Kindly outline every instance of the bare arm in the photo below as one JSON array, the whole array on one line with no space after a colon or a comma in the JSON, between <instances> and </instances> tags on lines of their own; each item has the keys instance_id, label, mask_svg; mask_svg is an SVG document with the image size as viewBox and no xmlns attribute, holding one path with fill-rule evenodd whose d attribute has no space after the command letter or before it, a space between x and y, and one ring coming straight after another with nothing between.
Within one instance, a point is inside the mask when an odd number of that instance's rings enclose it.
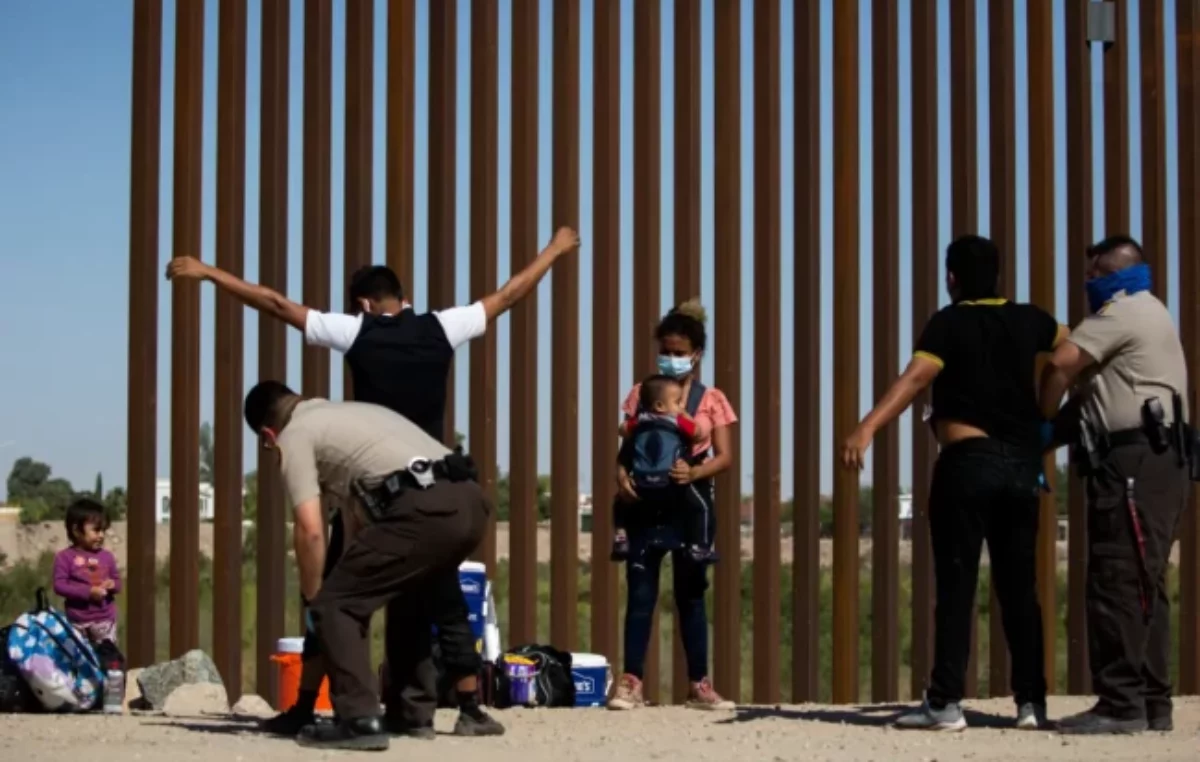
<instances>
[{"instance_id":1,"label":"bare arm","mask_svg":"<svg viewBox=\"0 0 1200 762\"><path fill-rule=\"evenodd\" d=\"M925 353L918 353L912 359L906 369L867 416L859 424L842 447L842 463L847 468L861 470L865 465L865 454L877 431L889 424L908 408L917 395L932 383L942 368L941 360Z\"/></svg>"},{"instance_id":2,"label":"bare arm","mask_svg":"<svg viewBox=\"0 0 1200 762\"><path fill-rule=\"evenodd\" d=\"M1085 370L1095 363L1095 358L1072 341L1063 341L1057 347L1043 368L1040 382L1039 401L1043 417L1050 421L1057 415L1063 396Z\"/></svg>"},{"instance_id":3,"label":"bare arm","mask_svg":"<svg viewBox=\"0 0 1200 762\"><path fill-rule=\"evenodd\" d=\"M177 257L168 264L167 278L172 280L178 277L209 281L244 304L258 311L272 316L300 330L304 331L309 308L291 301L284 295L267 287L250 283L218 268L206 264L192 257Z\"/></svg>"},{"instance_id":4,"label":"bare arm","mask_svg":"<svg viewBox=\"0 0 1200 762\"><path fill-rule=\"evenodd\" d=\"M706 479L719 474L728 469L731 464L731 440L730 426L715 426L712 433L713 456L702 463L694 467L691 473L692 480Z\"/></svg>"},{"instance_id":5,"label":"bare arm","mask_svg":"<svg viewBox=\"0 0 1200 762\"><path fill-rule=\"evenodd\" d=\"M564 227L558 230L549 245L539 253L537 257L519 272L511 277L500 289L481 300L488 322L493 321L506 312L523 299L535 288L558 258L565 254L578 248L580 243L578 234L572 228Z\"/></svg>"},{"instance_id":6,"label":"bare arm","mask_svg":"<svg viewBox=\"0 0 1200 762\"><path fill-rule=\"evenodd\" d=\"M320 590L326 552L326 541L322 520L320 498L307 499L297 506L294 512L294 546L299 572L301 592L305 599L311 602Z\"/></svg>"},{"instance_id":7,"label":"bare arm","mask_svg":"<svg viewBox=\"0 0 1200 762\"><path fill-rule=\"evenodd\" d=\"M941 369L938 364L922 356L915 356L901 375L892 385L870 413L860 422L860 427L870 432L872 438L878 430L887 426L906 410L918 394L932 383Z\"/></svg>"}]
</instances>

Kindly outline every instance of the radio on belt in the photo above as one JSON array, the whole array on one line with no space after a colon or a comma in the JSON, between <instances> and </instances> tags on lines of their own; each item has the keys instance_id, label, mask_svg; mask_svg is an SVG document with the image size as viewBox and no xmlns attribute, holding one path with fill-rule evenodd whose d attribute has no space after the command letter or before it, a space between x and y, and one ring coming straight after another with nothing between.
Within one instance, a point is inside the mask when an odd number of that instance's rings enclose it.
<instances>
[{"instance_id":1,"label":"radio on belt","mask_svg":"<svg viewBox=\"0 0 1200 762\"><path fill-rule=\"evenodd\" d=\"M406 468L407 471L413 480L420 489L427 489L433 486L435 480L431 461L426 458L417 457L410 460ZM394 475L388 479L398 478Z\"/></svg>"}]
</instances>

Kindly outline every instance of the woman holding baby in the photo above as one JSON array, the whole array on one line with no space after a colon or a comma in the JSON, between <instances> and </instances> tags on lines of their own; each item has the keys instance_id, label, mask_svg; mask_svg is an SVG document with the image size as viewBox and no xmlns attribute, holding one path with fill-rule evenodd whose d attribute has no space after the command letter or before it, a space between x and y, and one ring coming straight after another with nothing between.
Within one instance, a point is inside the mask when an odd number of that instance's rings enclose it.
<instances>
[{"instance_id":1,"label":"woman holding baby","mask_svg":"<svg viewBox=\"0 0 1200 762\"><path fill-rule=\"evenodd\" d=\"M738 418L722 391L702 385L699 379L699 364L706 347L705 313L698 301L689 301L668 311L654 333L659 346L657 377L675 378L682 387L680 399L692 403L686 417L694 421L694 438L688 440L687 450L670 470L671 490L662 490L662 496L640 495L630 471L628 437L617 466L618 505L616 510L618 533L613 557L626 563L627 585L623 673L607 706L614 710L631 710L645 705L642 682L658 592L661 564L667 553L672 556L673 584L680 634L686 656L689 683L688 707L708 710L733 709L733 702L723 699L713 688L708 675L708 626L705 604L708 565L715 556L711 551L715 526L713 478L730 468L733 426ZM642 384L636 384L621 407L626 421L639 417ZM732 561L740 561L736 549Z\"/></svg>"}]
</instances>

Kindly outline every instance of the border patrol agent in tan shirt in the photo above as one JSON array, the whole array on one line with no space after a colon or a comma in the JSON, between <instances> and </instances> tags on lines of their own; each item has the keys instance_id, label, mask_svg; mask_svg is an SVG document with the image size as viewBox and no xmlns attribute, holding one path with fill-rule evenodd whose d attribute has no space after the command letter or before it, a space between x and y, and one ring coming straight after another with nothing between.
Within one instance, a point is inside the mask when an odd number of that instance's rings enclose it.
<instances>
[{"instance_id":1,"label":"border patrol agent in tan shirt","mask_svg":"<svg viewBox=\"0 0 1200 762\"><path fill-rule=\"evenodd\" d=\"M488 325L530 293L557 259L579 249L579 234L566 227L559 229L548 246L498 290L469 305L418 314L406 299L398 276L386 266L366 265L349 278L347 314L319 311L291 301L286 296L189 257L174 258L168 266L168 278L204 279L256 310L272 316L304 332L306 343L334 350L345 356L356 400L382 405L409 419L436 439L443 437L447 382L456 350L465 343L485 335ZM482 664L463 593L447 588L443 593L456 604L442 607L435 623L444 683L460 710L453 734L463 736L500 735L505 728L481 709L477 700L478 678ZM407 616L405 611L389 609L386 615L384 681L385 726L393 733L422 738L434 738L433 719L440 698L451 699L436 679L428 695L415 691L392 692L391 686L405 683L390 667L403 645L390 635L404 628L389 623ZM324 670L318 645L310 633L305 637L300 688L296 702L284 712L263 722L264 731L293 737L303 726L311 723ZM325 573L330 572L344 544L342 520L332 515Z\"/></svg>"},{"instance_id":2,"label":"border patrol agent in tan shirt","mask_svg":"<svg viewBox=\"0 0 1200 762\"><path fill-rule=\"evenodd\" d=\"M1137 241L1123 236L1104 240L1090 248L1087 289L1091 312L1056 350L1043 375L1041 400L1047 419L1054 416L1065 391L1075 382L1078 388L1059 419L1078 418L1077 462L1087 479L1088 570L1086 600L1089 658L1097 704L1091 710L1062 720L1058 729L1071 734L1125 733L1173 728L1169 677L1170 617L1165 581L1169 551L1187 502L1189 453L1192 437L1187 421L1186 396L1188 382L1185 359L1177 330L1165 305L1152 294L1150 272Z\"/></svg>"},{"instance_id":3,"label":"border patrol agent in tan shirt","mask_svg":"<svg viewBox=\"0 0 1200 762\"><path fill-rule=\"evenodd\" d=\"M451 451L412 422L387 408L368 403L303 400L279 381L263 381L245 397L246 423L263 439L264 445L278 450L284 485L294 511L295 545L302 594L309 603L313 627L326 660L337 722L329 725L307 725L296 738L301 745L323 748L378 750L388 748L388 737L380 720L379 693L371 666L368 634L371 615L394 600L404 606L402 662L391 666L404 687L427 691L435 673L431 655L430 630L445 599L446 586L458 587L458 566L482 540L491 510L468 457ZM321 508L322 496L345 505L346 547L323 580L326 549Z\"/></svg>"}]
</instances>

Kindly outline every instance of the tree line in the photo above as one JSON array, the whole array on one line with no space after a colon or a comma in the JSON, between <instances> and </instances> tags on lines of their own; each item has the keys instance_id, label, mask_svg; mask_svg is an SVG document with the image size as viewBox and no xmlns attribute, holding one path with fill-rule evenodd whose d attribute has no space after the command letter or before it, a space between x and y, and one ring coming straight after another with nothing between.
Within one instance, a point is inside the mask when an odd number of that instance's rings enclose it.
<instances>
[{"instance_id":1,"label":"tree line","mask_svg":"<svg viewBox=\"0 0 1200 762\"><path fill-rule=\"evenodd\" d=\"M97 474L92 490L78 490L66 479L53 476L51 466L27 456L15 460L7 480L8 504L21 507L20 519L23 524L62 520L71 501L81 495L90 496L104 505L110 521L124 520L127 510L127 498L125 488L117 486L105 491L101 474ZM199 481L211 484L215 467L215 458L211 425L206 421L199 429ZM496 498L497 521L508 521L510 516L510 493L509 476L497 469ZM258 479L256 471L251 470L245 474L244 520L254 521L257 516ZM536 489L537 520L544 521L550 519L550 475L538 475ZM865 485L860 489L859 502L860 531L863 535L871 530L873 493L871 485ZM1055 497L1058 516L1067 516L1067 466L1058 465ZM833 508L830 498L822 497L818 512L821 534L828 537L833 532ZM793 520L793 502L788 500L781 503L781 521L788 524ZM460 432L455 435L457 445L465 444L466 436Z\"/></svg>"}]
</instances>

